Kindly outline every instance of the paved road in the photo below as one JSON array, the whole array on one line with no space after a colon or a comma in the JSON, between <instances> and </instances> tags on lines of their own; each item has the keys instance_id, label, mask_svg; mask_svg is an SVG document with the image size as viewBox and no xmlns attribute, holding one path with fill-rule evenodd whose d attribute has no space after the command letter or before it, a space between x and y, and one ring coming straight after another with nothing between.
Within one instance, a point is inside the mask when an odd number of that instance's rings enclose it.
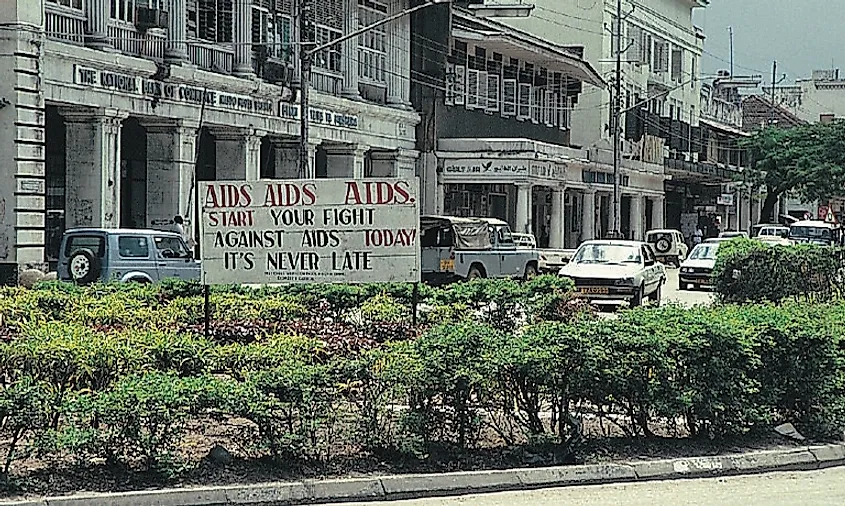
<instances>
[{"instance_id":1,"label":"paved road","mask_svg":"<svg viewBox=\"0 0 845 506\"><path fill-rule=\"evenodd\" d=\"M664 302L678 303L689 306L704 304L710 304L713 299L713 294L709 291L699 291L679 290L678 270L673 268L667 268L667 273L668 277L662 297Z\"/></svg>"},{"instance_id":2,"label":"paved road","mask_svg":"<svg viewBox=\"0 0 845 506\"><path fill-rule=\"evenodd\" d=\"M575 487L523 492L513 492L459 497L374 503L352 503L352 506L553 506L759 506L834 506L845 504L845 467L820 471L770 474L736 477L622 484L615 485Z\"/></svg>"}]
</instances>

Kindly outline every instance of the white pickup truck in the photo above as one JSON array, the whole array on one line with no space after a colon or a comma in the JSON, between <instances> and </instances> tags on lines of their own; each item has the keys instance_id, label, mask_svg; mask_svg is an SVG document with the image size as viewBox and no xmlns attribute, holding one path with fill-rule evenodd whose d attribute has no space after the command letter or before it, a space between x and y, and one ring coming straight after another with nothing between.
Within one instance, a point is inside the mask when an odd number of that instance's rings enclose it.
<instances>
[{"instance_id":1,"label":"white pickup truck","mask_svg":"<svg viewBox=\"0 0 845 506\"><path fill-rule=\"evenodd\" d=\"M561 268L567 264L575 253L575 249L536 248L536 240L533 234L517 233L513 233L514 240L518 249L526 249L537 250L539 253L538 270L542 273L557 273Z\"/></svg>"}]
</instances>

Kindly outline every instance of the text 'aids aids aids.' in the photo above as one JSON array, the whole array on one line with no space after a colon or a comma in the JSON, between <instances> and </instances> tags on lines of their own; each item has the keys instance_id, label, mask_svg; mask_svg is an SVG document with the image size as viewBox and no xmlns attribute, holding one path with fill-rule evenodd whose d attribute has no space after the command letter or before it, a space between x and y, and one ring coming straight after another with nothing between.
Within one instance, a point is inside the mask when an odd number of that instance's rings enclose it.
<instances>
[{"instance_id":1,"label":"text 'aids aids aids.'","mask_svg":"<svg viewBox=\"0 0 845 506\"><path fill-rule=\"evenodd\" d=\"M203 284L275 284L322 283L420 282L419 207L419 183L417 178L351 180L342 179L202 182L200 188L202 254Z\"/></svg>"}]
</instances>

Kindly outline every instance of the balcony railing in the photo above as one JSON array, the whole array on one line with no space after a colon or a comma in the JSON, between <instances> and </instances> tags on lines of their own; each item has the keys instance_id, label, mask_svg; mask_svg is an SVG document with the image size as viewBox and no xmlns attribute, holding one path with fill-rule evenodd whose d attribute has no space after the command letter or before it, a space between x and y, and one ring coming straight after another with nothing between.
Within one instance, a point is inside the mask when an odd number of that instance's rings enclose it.
<instances>
[{"instance_id":1,"label":"balcony railing","mask_svg":"<svg viewBox=\"0 0 845 506\"><path fill-rule=\"evenodd\" d=\"M151 59L155 61L163 61L167 38L166 33L163 29L151 29L144 33L139 32L135 26L128 23L112 20L109 25L108 30L108 34L109 40L116 49L123 54Z\"/></svg>"},{"instance_id":2,"label":"balcony railing","mask_svg":"<svg viewBox=\"0 0 845 506\"><path fill-rule=\"evenodd\" d=\"M84 45L85 37L86 16L84 12L66 8L53 4L47 3L45 7L46 15L46 34L48 38L74 44Z\"/></svg>"},{"instance_id":3,"label":"balcony railing","mask_svg":"<svg viewBox=\"0 0 845 506\"><path fill-rule=\"evenodd\" d=\"M201 69L220 73L231 74L233 70L234 54L234 49L223 47L210 42L196 40L188 42L188 55L191 62Z\"/></svg>"},{"instance_id":4,"label":"balcony railing","mask_svg":"<svg viewBox=\"0 0 845 506\"><path fill-rule=\"evenodd\" d=\"M338 96L341 94L343 82L343 75L328 71L320 68L314 67L311 73L311 86L314 90L333 95Z\"/></svg>"}]
</instances>

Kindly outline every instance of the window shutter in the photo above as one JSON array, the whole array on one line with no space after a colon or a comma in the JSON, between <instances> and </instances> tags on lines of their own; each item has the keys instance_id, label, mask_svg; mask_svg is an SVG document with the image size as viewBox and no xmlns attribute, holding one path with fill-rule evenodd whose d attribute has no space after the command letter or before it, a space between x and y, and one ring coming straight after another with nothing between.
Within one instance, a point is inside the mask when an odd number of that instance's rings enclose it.
<instances>
[{"instance_id":1,"label":"window shutter","mask_svg":"<svg viewBox=\"0 0 845 506\"><path fill-rule=\"evenodd\" d=\"M501 94L500 85L500 75L490 72L487 77L487 105L486 110L489 112L498 112L500 109L500 98Z\"/></svg>"},{"instance_id":2,"label":"window shutter","mask_svg":"<svg viewBox=\"0 0 845 506\"><path fill-rule=\"evenodd\" d=\"M518 87L516 79L504 79L503 84L503 94L502 117L513 117L517 115L517 91Z\"/></svg>"},{"instance_id":3,"label":"window shutter","mask_svg":"<svg viewBox=\"0 0 845 506\"><path fill-rule=\"evenodd\" d=\"M682 48L675 48L672 52L672 80L679 83L683 81L683 57L684 53Z\"/></svg>"},{"instance_id":4,"label":"window shutter","mask_svg":"<svg viewBox=\"0 0 845 506\"><path fill-rule=\"evenodd\" d=\"M554 119L556 107L555 104L555 93L551 91L546 91L545 102L545 124L550 127L554 126Z\"/></svg>"},{"instance_id":5,"label":"window shutter","mask_svg":"<svg viewBox=\"0 0 845 506\"><path fill-rule=\"evenodd\" d=\"M519 90L518 119L523 120L529 120L531 117L532 91L532 85L527 83L519 83Z\"/></svg>"},{"instance_id":6,"label":"window shutter","mask_svg":"<svg viewBox=\"0 0 845 506\"><path fill-rule=\"evenodd\" d=\"M486 109L487 105L488 85L488 73L485 71L478 71L477 103L477 107L482 110Z\"/></svg>"},{"instance_id":7,"label":"window shutter","mask_svg":"<svg viewBox=\"0 0 845 506\"><path fill-rule=\"evenodd\" d=\"M652 48L653 38L651 34L643 30L642 42L642 46L641 63L645 65L652 65Z\"/></svg>"},{"instance_id":8,"label":"window shutter","mask_svg":"<svg viewBox=\"0 0 845 506\"><path fill-rule=\"evenodd\" d=\"M469 69L467 75L467 101L466 106L470 109L478 108L478 102L479 74L479 70Z\"/></svg>"},{"instance_id":9,"label":"window shutter","mask_svg":"<svg viewBox=\"0 0 845 506\"><path fill-rule=\"evenodd\" d=\"M641 63L643 59L643 31L641 27L631 24L628 28L628 38L630 46L628 58L629 60L637 63Z\"/></svg>"},{"instance_id":10,"label":"window shutter","mask_svg":"<svg viewBox=\"0 0 845 506\"><path fill-rule=\"evenodd\" d=\"M542 87L534 87L533 92L533 103L531 108L532 112L531 117L532 122L538 124L542 122L542 118L543 104L545 95Z\"/></svg>"},{"instance_id":11,"label":"window shutter","mask_svg":"<svg viewBox=\"0 0 845 506\"><path fill-rule=\"evenodd\" d=\"M445 86L445 105L450 106L454 105L455 101L455 65L449 62L446 67Z\"/></svg>"},{"instance_id":12,"label":"window shutter","mask_svg":"<svg viewBox=\"0 0 845 506\"><path fill-rule=\"evenodd\" d=\"M454 105L466 105L467 70L466 67L461 65L456 65L454 68L455 73L454 78Z\"/></svg>"}]
</instances>

